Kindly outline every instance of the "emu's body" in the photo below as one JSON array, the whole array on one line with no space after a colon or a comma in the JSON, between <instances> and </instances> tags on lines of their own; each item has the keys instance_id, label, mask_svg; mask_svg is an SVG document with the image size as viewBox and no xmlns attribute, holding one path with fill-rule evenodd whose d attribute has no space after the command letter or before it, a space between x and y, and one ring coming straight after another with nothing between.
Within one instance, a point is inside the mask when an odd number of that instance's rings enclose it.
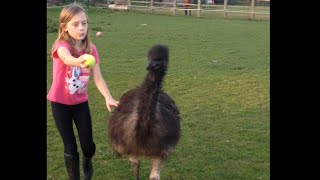
<instances>
[{"instance_id":1,"label":"emu's body","mask_svg":"<svg viewBox=\"0 0 320 180\"><path fill-rule=\"evenodd\" d=\"M121 155L126 155L130 157L136 179L139 179L139 158L146 157L151 159L153 163L150 178L156 180L160 179L160 168L161 164L170 154L178 142L180 137L180 120L179 111L174 102L169 95L162 91L162 81L167 69L168 61L168 50L166 46L156 45L149 50L148 55L148 59L149 63L147 68L149 72L148 72L142 85L125 93L120 99L119 105L113 112L110 117L108 125L108 133L110 141L114 150Z\"/></svg>"}]
</instances>

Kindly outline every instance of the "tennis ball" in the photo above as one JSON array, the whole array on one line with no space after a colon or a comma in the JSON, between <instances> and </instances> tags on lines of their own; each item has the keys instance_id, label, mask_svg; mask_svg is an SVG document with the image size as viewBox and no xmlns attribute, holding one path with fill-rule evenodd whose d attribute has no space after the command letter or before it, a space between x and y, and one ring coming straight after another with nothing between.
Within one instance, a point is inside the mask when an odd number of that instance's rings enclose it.
<instances>
[{"instance_id":1,"label":"tennis ball","mask_svg":"<svg viewBox=\"0 0 320 180\"><path fill-rule=\"evenodd\" d=\"M93 56L89 54L85 54L83 57L83 59L87 60L83 63L89 66L86 67L90 68L93 68L95 64L95 60L94 56Z\"/></svg>"}]
</instances>

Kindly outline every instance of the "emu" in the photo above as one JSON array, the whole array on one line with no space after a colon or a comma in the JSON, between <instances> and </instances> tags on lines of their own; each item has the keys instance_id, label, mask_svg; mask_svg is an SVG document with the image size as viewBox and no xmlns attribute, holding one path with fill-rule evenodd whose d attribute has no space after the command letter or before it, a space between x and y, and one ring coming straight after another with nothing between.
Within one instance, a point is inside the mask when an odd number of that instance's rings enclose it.
<instances>
[{"instance_id":1,"label":"emu","mask_svg":"<svg viewBox=\"0 0 320 180\"><path fill-rule=\"evenodd\" d=\"M124 93L120 100L118 105L111 114L108 123L108 136L113 149L120 157L126 156L129 157L135 179L139 180L140 159L145 158L150 159L152 163L151 171L149 176L150 180L160 180L160 170L163 163L170 155L174 150L180 138L180 112L173 99L166 93L162 89L163 80L167 70L169 58L169 50L166 45L156 44L148 50L148 57L147 74L143 83L139 86Z\"/></svg>"}]
</instances>

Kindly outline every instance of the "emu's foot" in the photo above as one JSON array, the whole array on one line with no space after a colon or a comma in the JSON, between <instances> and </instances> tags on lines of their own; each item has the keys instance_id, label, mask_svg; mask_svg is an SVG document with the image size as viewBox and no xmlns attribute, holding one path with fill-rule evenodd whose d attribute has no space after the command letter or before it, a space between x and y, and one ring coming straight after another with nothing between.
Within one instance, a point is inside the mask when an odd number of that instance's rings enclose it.
<instances>
[{"instance_id":1,"label":"emu's foot","mask_svg":"<svg viewBox=\"0 0 320 180\"><path fill-rule=\"evenodd\" d=\"M160 173L161 165L163 161L163 159L161 158L156 158L152 159L152 167L151 172L149 178L149 180L160 180Z\"/></svg>"},{"instance_id":2,"label":"emu's foot","mask_svg":"<svg viewBox=\"0 0 320 180\"><path fill-rule=\"evenodd\" d=\"M135 178L135 180L139 180L139 176L140 162L139 160L133 159L131 158L130 160L133 172L133 174Z\"/></svg>"},{"instance_id":3,"label":"emu's foot","mask_svg":"<svg viewBox=\"0 0 320 180\"><path fill-rule=\"evenodd\" d=\"M149 178L149 180L160 180L160 174L154 174L156 175L151 175Z\"/></svg>"}]
</instances>

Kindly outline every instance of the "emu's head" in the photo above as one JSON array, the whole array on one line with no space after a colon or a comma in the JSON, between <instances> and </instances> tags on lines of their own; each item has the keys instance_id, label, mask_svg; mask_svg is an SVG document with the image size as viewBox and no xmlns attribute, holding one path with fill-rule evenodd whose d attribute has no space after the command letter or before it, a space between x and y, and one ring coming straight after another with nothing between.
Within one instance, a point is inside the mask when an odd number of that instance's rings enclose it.
<instances>
[{"instance_id":1,"label":"emu's head","mask_svg":"<svg viewBox=\"0 0 320 180\"><path fill-rule=\"evenodd\" d=\"M148 55L148 61L147 70L149 71L161 73L161 72L164 73L167 69L168 62L169 58L169 54L168 56L169 51L168 47L164 45L158 45L160 44L156 45L155 45L149 50Z\"/></svg>"}]
</instances>

